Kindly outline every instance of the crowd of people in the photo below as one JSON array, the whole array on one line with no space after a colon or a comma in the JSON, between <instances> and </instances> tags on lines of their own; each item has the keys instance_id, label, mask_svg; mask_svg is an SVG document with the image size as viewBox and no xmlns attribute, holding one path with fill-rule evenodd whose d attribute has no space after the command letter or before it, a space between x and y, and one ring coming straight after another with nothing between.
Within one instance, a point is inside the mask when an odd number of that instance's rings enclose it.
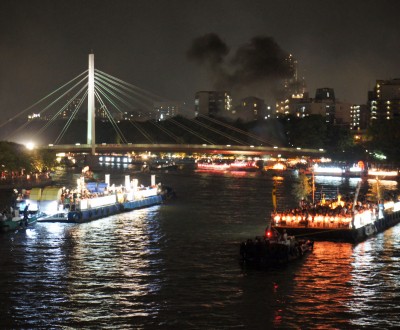
<instances>
[{"instance_id":1,"label":"crowd of people","mask_svg":"<svg viewBox=\"0 0 400 330\"><path fill-rule=\"evenodd\" d=\"M286 226L291 227L295 226L302 227L341 228L349 228L356 214L360 214L366 211L370 213L373 218L376 214L378 205L374 203L357 201L343 200L338 199L333 201L324 201L320 204L314 205L310 203L301 203L300 207L281 212L274 212L272 215L272 224L276 226Z\"/></svg>"}]
</instances>

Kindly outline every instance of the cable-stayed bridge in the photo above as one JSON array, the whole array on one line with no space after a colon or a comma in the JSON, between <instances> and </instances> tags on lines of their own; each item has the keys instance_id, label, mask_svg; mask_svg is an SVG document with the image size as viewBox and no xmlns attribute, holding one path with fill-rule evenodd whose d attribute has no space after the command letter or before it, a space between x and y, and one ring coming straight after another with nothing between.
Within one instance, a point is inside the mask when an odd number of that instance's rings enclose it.
<instances>
[{"instance_id":1,"label":"cable-stayed bridge","mask_svg":"<svg viewBox=\"0 0 400 330\"><path fill-rule=\"evenodd\" d=\"M195 119L180 116L161 121L156 120L156 112L154 102L164 102L168 100L94 68L94 54L89 54L89 64L88 69L25 109L0 124L0 139L22 143L32 141L41 148L49 148L57 151L87 153L99 153L141 151L168 152L193 152L256 155L270 154L303 155L315 155L324 154L322 150L281 147L263 128L256 133L245 127L239 128L224 121L199 114Z\"/></svg>"}]
</instances>

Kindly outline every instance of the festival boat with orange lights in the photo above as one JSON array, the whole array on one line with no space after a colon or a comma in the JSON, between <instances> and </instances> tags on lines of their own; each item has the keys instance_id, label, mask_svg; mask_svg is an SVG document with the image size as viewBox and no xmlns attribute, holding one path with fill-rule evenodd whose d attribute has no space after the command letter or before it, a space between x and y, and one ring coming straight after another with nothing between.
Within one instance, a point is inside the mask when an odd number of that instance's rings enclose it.
<instances>
[{"instance_id":1,"label":"festival boat with orange lights","mask_svg":"<svg viewBox=\"0 0 400 330\"><path fill-rule=\"evenodd\" d=\"M355 243L363 241L376 234L384 231L400 222L400 201L386 201L380 200L379 203L367 202L362 203L357 201L357 197L353 202L343 201L339 197L335 200L330 202L323 200L314 206L304 204L301 208L294 209L283 212L273 212L271 219L271 227L281 233L285 230L288 235L294 235L297 237L306 237L315 240L338 241Z\"/></svg>"}]
</instances>

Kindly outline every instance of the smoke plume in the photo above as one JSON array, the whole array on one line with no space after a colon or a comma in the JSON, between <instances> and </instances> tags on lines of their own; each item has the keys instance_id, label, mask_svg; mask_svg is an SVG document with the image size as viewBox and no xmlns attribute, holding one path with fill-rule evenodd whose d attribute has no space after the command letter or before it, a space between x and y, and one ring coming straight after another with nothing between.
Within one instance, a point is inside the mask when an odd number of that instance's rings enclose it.
<instances>
[{"instance_id":1,"label":"smoke plume","mask_svg":"<svg viewBox=\"0 0 400 330\"><path fill-rule=\"evenodd\" d=\"M199 64L203 64L208 65L212 67L220 64L224 61L224 57L229 53L229 49L225 43L219 38L219 36L213 33L209 33L201 37L194 39L190 48L187 52L187 56L189 59L197 61Z\"/></svg>"},{"instance_id":2,"label":"smoke plume","mask_svg":"<svg viewBox=\"0 0 400 330\"><path fill-rule=\"evenodd\" d=\"M213 82L213 87L217 90L230 90L236 99L250 95L259 97L267 100L276 97L281 91L281 86L282 79L293 77L293 69L288 61L289 53L285 52L276 42L273 38L264 36L258 36L253 38L246 44L239 47L234 54L229 54L229 48L221 39L217 34L210 33L193 40L192 44L187 52L188 59L195 61L207 69Z\"/></svg>"}]
</instances>

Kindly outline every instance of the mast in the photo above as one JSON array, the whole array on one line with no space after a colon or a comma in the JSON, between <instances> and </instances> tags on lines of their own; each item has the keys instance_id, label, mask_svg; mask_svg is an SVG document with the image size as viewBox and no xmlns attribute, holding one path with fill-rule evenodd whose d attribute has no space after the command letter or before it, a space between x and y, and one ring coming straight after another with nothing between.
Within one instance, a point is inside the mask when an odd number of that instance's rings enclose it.
<instances>
[{"instance_id":1,"label":"mast","mask_svg":"<svg viewBox=\"0 0 400 330\"><path fill-rule=\"evenodd\" d=\"M274 213L276 213L277 209L277 205L276 190L276 184L274 180L273 184L272 193L272 200L274 209Z\"/></svg>"},{"instance_id":2,"label":"mast","mask_svg":"<svg viewBox=\"0 0 400 330\"><path fill-rule=\"evenodd\" d=\"M315 181L314 170L312 173L312 201L314 207L315 204Z\"/></svg>"},{"instance_id":3,"label":"mast","mask_svg":"<svg viewBox=\"0 0 400 330\"><path fill-rule=\"evenodd\" d=\"M356 193L355 193L353 205L352 210L352 218L351 225L352 223L352 228L354 228L354 215L355 207L357 202L360 189L361 185L361 180L360 180L357 185Z\"/></svg>"}]
</instances>

